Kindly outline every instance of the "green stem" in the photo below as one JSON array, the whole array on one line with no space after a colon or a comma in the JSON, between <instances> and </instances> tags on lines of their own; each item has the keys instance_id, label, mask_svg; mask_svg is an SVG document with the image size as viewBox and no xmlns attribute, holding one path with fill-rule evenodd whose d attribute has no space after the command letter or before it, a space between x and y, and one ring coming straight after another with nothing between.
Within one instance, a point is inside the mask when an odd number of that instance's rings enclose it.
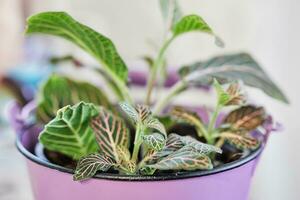
<instances>
[{"instance_id":1,"label":"green stem","mask_svg":"<svg viewBox=\"0 0 300 200\"><path fill-rule=\"evenodd\" d=\"M201 125L200 127L197 123L197 132L199 137L203 136L207 142L209 144L213 144L214 142L214 140L209 133L201 123ZM201 133L204 135L199 134Z\"/></svg>"},{"instance_id":2,"label":"green stem","mask_svg":"<svg viewBox=\"0 0 300 200\"><path fill-rule=\"evenodd\" d=\"M122 82L118 79L115 79L114 81L119 91L126 102L130 104L133 104L133 100L130 95L129 90L126 84Z\"/></svg>"},{"instance_id":3,"label":"green stem","mask_svg":"<svg viewBox=\"0 0 300 200\"><path fill-rule=\"evenodd\" d=\"M149 105L151 102L151 96L152 92L155 82L158 70L159 72L160 70L163 65L164 57L166 50L172 41L173 41L174 37L170 37L172 38L167 39L164 43L159 52L158 55L157 59L155 61L151 70L150 76L147 83L147 92L145 102L146 105Z\"/></svg>"},{"instance_id":4,"label":"green stem","mask_svg":"<svg viewBox=\"0 0 300 200\"><path fill-rule=\"evenodd\" d=\"M209 123L208 130L209 134L212 134L213 130L215 127L216 121L220 111L222 107L222 106L218 104L215 110L214 111Z\"/></svg>"},{"instance_id":5,"label":"green stem","mask_svg":"<svg viewBox=\"0 0 300 200\"><path fill-rule=\"evenodd\" d=\"M169 102L172 98L185 88L187 87L187 85L185 81L181 80L171 87L171 88L165 96L158 100L154 107L153 112L155 114L159 114L162 110Z\"/></svg>"},{"instance_id":6,"label":"green stem","mask_svg":"<svg viewBox=\"0 0 300 200\"><path fill-rule=\"evenodd\" d=\"M138 124L137 123L136 130L134 144L134 148L131 160L136 163L137 163L139 151L140 147L142 143L142 138L143 128Z\"/></svg>"}]
</instances>

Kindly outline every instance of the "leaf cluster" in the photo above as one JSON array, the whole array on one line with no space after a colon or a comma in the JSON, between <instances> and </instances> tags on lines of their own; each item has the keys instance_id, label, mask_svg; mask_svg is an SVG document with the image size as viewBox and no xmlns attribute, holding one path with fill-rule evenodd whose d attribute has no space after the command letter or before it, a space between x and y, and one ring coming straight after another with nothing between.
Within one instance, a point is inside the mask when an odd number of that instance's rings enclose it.
<instances>
[{"instance_id":1,"label":"leaf cluster","mask_svg":"<svg viewBox=\"0 0 300 200\"><path fill-rule=\"evenodd\" d=\"M87 82L80 82L58 74L51 75L38 92L36 116L38 122L45 125L39 139L46 149L67 155L78 162L74 177L76 181L90 178L98 171L116 170L120 173L149 175L161 170L208 170L214 167L215 153L222 153L221 147L225 144L230 144L239 149L256 149L259 145L259 140L250 134L265 122L266 116L264 109L248 104L240 83L260 89L269 96L287 103L287 99L283 93L267 74L253 57L246 53L217 56L210 59L181 67L178 73L181 78L165 93L157 96L156 101L152 99L154 89L161 88L166 79L161 72L167 70L166 52L175 39L191 32L196 32L208 34L213 37L217 46L224 47L224 43L203 18L195 14L183 15L177 0L159 0L166 28L163 42L155 58L148 58L150 65L144 103L136 106L128 84L128 69L112 41L106 36L79 22L65 12L44 12L33 15L27 21L26 35L45 34L62 38L74 44L90 55L98 61L99 66L88 68L106 80L106 86L99 87ZM217 101L214 109L210 114L210 119L207 123L195 112L183 107L174 106L170 108L172 99L193 86L214 86L217 96ZM180 123L188 124L194 127L198 135L197 139L190 136L181 136L176 133L169 133L166 127ZM107 85L117 100L119 107L111 106L116 104L103 90ZM62 59L56 58L55 65L74 57L68 55ZM168 116L163 120L162 112L169 108ZM225 113L224 119L220 119L221 113ZM89 67L81 63L81 67ZM226 113L224 109L231 110ZM121 109L123 113L117 112Z\"/></svg>"}]
</instances>

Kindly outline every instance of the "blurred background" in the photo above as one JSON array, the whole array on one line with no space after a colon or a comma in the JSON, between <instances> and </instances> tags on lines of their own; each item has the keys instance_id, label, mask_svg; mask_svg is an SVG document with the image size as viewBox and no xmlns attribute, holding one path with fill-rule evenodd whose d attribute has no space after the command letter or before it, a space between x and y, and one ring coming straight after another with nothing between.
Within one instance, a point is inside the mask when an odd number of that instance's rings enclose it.
<instances>
[{"instance_id":1,"label":"blurred background","mask_svg":"<svg viewBox=\"0 0 300 200\"><path fill-rule=\"evenodd\" d=\"M299 90L300 80L299 75L300 71L299 52L300 38L300 2L296 0L253 0L249 1L231 0L178 0L185 14L195 13L201 15L215 31L226 42L226 46L223 50L214 45L211 37L201 34L189 34L178 39L173 43L168 52L169 65L173 67L207 58L216 54L244 51L249 52L256 58L273 79L286 93L292 104L288 106L267 97L259 91L249 90L249 97L263 105L280 122L284 125L284 131L272 135L255 174L250 195L250 200L296 200L300 199L299 183L300 179L300 162L299 158L300 146L300 128L299 124L300 98ZM154 55L163 35L163 23L157 0L91 0L87 1L83 0L0 0L0 77L12 77L20 84L24 84L24 90L34 91L37 84L52 70L46 60L49 56L68 54L79 55L84 58L88 57L78 49L60 40L46 37L23 38L25 18L33 13L41 11L58 10L66 11L79 20L111 38L117 47L120 53L132 69L140 69L144 67L139 61L142 55ZM30 185L24 161L14 146L14 133L9 127L6 112L7 104L12 98L3 86L6 82L2 81L0 87L0 200L33 200Z\"/></svg>"}]
</instances>

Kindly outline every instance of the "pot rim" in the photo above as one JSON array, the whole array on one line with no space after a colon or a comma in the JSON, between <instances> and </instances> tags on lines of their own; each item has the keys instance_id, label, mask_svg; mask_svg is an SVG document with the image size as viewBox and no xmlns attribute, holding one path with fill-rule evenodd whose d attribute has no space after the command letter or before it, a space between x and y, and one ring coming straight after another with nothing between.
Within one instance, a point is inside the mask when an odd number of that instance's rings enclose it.
<instances>
[{"instance_id":1,"label":"pot rim","mask_svg":"<svg viewBox=\"0 0 300 200\"><path fill-rule=\"evenodd\" d=\"M102 179L118 181L156 181L175 180L199 177L213 175L219 173L225 172L242 166L248 163L258 157L261 153L263 149L263 143L257 149L253 151L248 155L244 157L229 163L224 164L210 170L201 171L201 170L196 171L184 172L180 172L165 174L148 176L132 175L122 175L110 173L97 173L92 179ZM57 170L61 172L70 174L74 175L74 170L58 165L45 161L28 151L23 145L21 141L22 133L17 135L16 142L16 146L20 153L24 155L28 159L37 164L48 168Z\"/></svg>"}]
</instances>

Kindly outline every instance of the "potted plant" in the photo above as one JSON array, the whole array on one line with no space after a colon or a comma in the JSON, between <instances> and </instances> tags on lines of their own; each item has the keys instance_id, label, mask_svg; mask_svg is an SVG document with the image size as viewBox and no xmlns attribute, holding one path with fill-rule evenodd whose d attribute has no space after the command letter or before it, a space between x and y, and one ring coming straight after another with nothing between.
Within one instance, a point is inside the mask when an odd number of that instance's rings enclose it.
<instances>
[{"instance_id":1,"label":"potted plant","mask_svg":"<svg viewBox=\"0 0 300 200\"><path fill-rule=\"evenodd\" d=\"M269 96L287 103L287 99L253 58L249 54L243 53L219 56L180 68L178 73L180 78L168 88L167 92L152 99L154 87L163 87L169 76L161 76L161 71L166 71L165 52L174 40L184 34L193 31L206 33L215 38L217 46L223 46L223 42L215 34L208 24L198 15L182 16L175 1L161 1L164 14L170 22L168 32L156 59L150 60L149 76L128 73L127 67L110 39L77 21L65 12L45 12L36 14L30 17L27 22L26 35L32 35L37 33L58 36L73 43L99 61L100 67L89 69L105 78L106 84L100 87L88 82L81 82L57 73L50 76L40 88L36 100L23 106L16 104L11 109L11 120L17 132L17 148L26 157L35 198L44 200L63 199L152 199L199 199L212 200L221 199L240 200L247 199L251 178L260 154L265 146L269 133L275 129L273 121L263 108L250 103L245 97L243 84L260 89ZM185 105L175 105L170 101L181 93L193 86L204 88L212 85L216 92L217 100L214 108L204 110L202 106L190 107L188 96ZM137 84L141 79L147 82L144 102L137 103L130 90L129 75L131 84ZM71 56L52 59L53 63L71 59L77 66L85 67ZM109 86L110 96L102 89ZM112 94L116 97L116 101L109 100Z\"/></svg>"}]
</instances>

